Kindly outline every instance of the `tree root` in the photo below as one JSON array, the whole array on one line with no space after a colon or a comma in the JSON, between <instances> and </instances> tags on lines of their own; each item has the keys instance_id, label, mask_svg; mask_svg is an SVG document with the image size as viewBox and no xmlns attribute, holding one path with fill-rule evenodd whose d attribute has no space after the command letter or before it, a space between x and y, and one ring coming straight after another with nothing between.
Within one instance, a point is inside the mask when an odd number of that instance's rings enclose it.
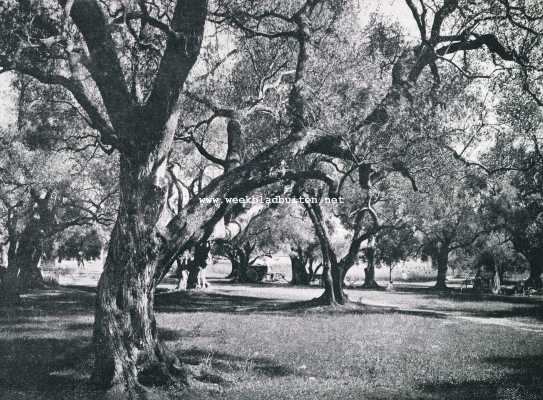
<instances>
[{"instance_id":1,"label":"tree root","mask_svg":"<svg viewBox=\"0 0 543 400\"><path fill-rule=\"evenodd\" d=\"M322 295L316 298L310 300L306 303L310 306L321 306L340 307L352 303L347 294L343 292L343 301L339 301L332 299L324 292Z\"/></svg>"},{"instance_id":2,"label":"tree root","mask_svg":"<svg viewBox=\"0 0 543 400\"><path fill-rule=\"evenodd\" d=\"M168 366L167 363L155 363L150 365L140 372L136 381L129 381L129 383L117 383L106 391L103 398L106 400L157 400L171 397L171 393L177 393L188 390L198 392L204 391L211 392L220 392L221 388L219 384L226 382L221 376L201 371L198 366L182 365L178 363Z\"/></svg>"},{"instance_id":3,"label":"tree root","mask_svg":"<svg viewBox=\"0 0 543 400\"><path fill-rule=\"evenodd\" d=\"M364 283L360 288L365 289L381 290L385 290L385 288L377 284L378 283L374 280L370 281L367 282L365 280Z\"/></svg>"}]
</instances>

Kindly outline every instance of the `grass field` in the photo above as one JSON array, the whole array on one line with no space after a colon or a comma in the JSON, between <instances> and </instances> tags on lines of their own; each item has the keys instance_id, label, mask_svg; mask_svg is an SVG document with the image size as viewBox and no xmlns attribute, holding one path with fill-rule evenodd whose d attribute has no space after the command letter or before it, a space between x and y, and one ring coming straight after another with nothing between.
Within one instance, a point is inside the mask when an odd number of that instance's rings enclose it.
<instances>
[{"instance_id":1,"label":"grass field","mask_svg":"<svg viewBox=\"0 0 543 400\"><path fill-rule=\"evenodd\" d=\"M164 398L241 399L493 399L543 399L543 304L537 299L488 300L470 296L435 294L423 291L393 292L350 290L349 295L383 307L357 305L344 310L306 309L289 302L309 299L320 292L319 288L297 289L273 286L266 287L234 285L215 282L210 291L161 293L157 299L158 320L161 336L185 363L193 364L202 371L222 377L222 382L212 391L181 391L171 389L162 391ZM0 399L100 399L103 394L86 383L91 364L90 349L94 295L92 290L61 288L55 291L35 292L24 297L22 304L16 308L0 309ZM512 321L509 325L494 324L503 320ZM400 303L405 309L386 307Z\"/></svg>"}]
</instances>

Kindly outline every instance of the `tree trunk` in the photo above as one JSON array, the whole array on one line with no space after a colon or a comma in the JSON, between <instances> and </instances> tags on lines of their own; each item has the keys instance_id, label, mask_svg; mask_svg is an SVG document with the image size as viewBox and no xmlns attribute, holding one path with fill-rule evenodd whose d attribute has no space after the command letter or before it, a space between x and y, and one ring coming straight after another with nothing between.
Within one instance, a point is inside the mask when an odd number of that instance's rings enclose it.
<instances>
[{"instance_id":1,"label":"tree trunk","mask_svg":"<svg viewBox=\"0 0 543 400\"><path fill-rule=\"evenodd\" d=\"M95 362L92 379L102 387L110 388L112 396L134 398L147 390L141 384L149 385L166 383L172 379L172 373L177 371L179 364L175 357L168 353L159 341L154 313L154 292L155 286L163 272L158 264L159 251L162 244L162 238L157 226L164 203L164 190L153 184L153 163L143 164L136 159L121 156L120 187L120 195L121 201L117 219L112 233L104 269L98 285L93 340L95 355Z\"/></svg>"},{"instance_id":2,"label":"tree trunk","mask_svg":"<svg viewBox=\"0 0 543 400\"><path fill-rule=\"evenodd\" d=\"M239 258L239 274L238 272L237 282L242 283L246 283L250 282L250 280L248 276L249 264L249 257L242 251L240 251Z\"/></svg>"},{"instance_id":3,"label":"tree trunk","mask_svg":"<svg viewBox=\"0 0 543 400\"><path fill-rule=\"evenodd\" d=\"M226 276L226 279L236 280L239 274L239 264L235 258L233 257L229 258L232 268L230 273Z\"/></svg>"},{"instance_id":4,"label":"tree trunk","mask_svg":"<svg viewBox=\"0 0 543 400\"><path fill-rule=\"evenodd\" d=\"M443 246L437 253L436 261L437 265L437 278L436 282L435 289L447 289L446 280L448 265L448 254L449 252L447 246ZM431 261L434 262L434 260Z\"/></svg>"},{"instance_id":5,"label":"tree trunk","mask_svg":"<svg viewBox=\"0 0 543 400\"><path fill-rule=\"evenodd\" d=\"M320 304L329 305L334 305L338 304L335 295L336 291L334 287L335 284L332 273L332 268L330 260L326 257L323 257L323 267L322 280L324 288L324 292L320 297L316 299Z\"/></svg>"},{"instance_id":6,"label":"tree trunk","mask_svg":"<svg viewBox=\"0 0 543 400\"><path fill-rule=\"evenodd\" d=\"M543 254L539 254L529 260L530 268L530 273L529 277L526 282L526 287L531 287L535 289L539 289L543 288L543 282L541 278L541 274L543 273Z\"/></svg>"},{"instance_id":7,"label":"tree trunk","mask_svg":"<svg viewBox=\"0 0 543 400\"><path fill-rule=\"evenodd\" d=\"M337 303L342 305L348 302L348 298L346 294L343 289L344 285L344 281L346 273L346 270L341 262L333 264L331 269L333 286L334 294L335 299Z\"/></svg>"},{"instance_id":8,"label":"tree trunk","mask_svg":"<svg viewBox=\"0 0 543 400\"><path fill-rule=\"evenodd\" d=\"M365 274L365 278L364 283L362 286L364 288L371 289L375 289L380 288L375 279L375 247L372 245L370 243L366 249L367 266L364 270ZM368 242L371 243L371 241Z\"/></svg>"},{"instance_id":9,"label":"tree trunk","mask_svg":"<svg viewBox=\"0 0 543 400\"><path fill-rule=\"evenodd\" d=\"M292 276L291 281L291 285L309 285L311 277L306 268L306 258L299 252L301 251L297 251L290 254Z\"/></svg>"},{"instance_id":10,"label":"tree trunk","mask_svg":"<svg viewBox=\"0 0 543 400\"><path fill-rule=\"evenodd\" d=\"M194 263L192 263L188 269L188 273L186 289L188 290L192 290L197 288L198 286L198 278L200 271L199 267Z\"/></svg>"},{"instance_id":11,"label":"tree trunk","mask_svg":"<svg viewBox=\"0 0 543 400\"><path fill-rule=\"evenodd\" d=\"M322 264L320 263L313 267L316 262L315 258L311 257L310 257L307 264L308 277L309 283L310 283L315 280L318 272L322 267Z\"/></svg>"},{"instance_id":12,"label":"tree trunk","mask_svg":"<svg viewBox=\"0 0 543 400\"><path fill-rule=\"evenodd\" d=\"M232 264L233 272L235 271L235 275L233 277L232 282L237 283L247 283L251 282L248 275L250 256L250 250L244 246L242 247L236 246L234 251L233 251L230 259Z\"/></svg>"},{"instance_id":13,"label":"tree trunk","mask_svg":"<svg viewBox=\"0 0 543 400\"><path fill-rule=\"evenodd\" d=\"M19 235L12 234L12 239L10 239L10 246L8 250L8 267L6 275L2 285L2 301L8 303L16 301L21 291L32 289L43 288L46 286L39 268L39 263L42 256L42 250L43 232L40 227L38 222L32 217L27 223L23 232Z\"/></svg>"},{"instance_id":14,"label":"tree trunk","mask_svg":"<svg viewBox=\"0 0 543 400\"><path fill-rule=\"evenodd\" d=\"M19 270L16 261L16 256L18 244L18 235L10 235L10 239L8 251L8 262L7 269L2 280L2 284L0 296L0 300L2 303L9 304L17 302L19 297L19 283L18 279L19 275Z\"/></svg>"},{"instance_id":15,"label":"tree trunk","mask_svg":"<svg viewBox=\"0 0 543 400\"><path fill-rule=\"evenodd\" d=\"M37 235L26 236L24 231L23 236L20 242L17 252L16 261L19 271L19 288L23 290L41 288L45 288L45 283L43 277L39 268L39 264L42 257L42 249Z\"/></svg>"},{"instance_id":16,"label":"tree trunk","mask_svg":"<svg viewBox=\"0 0 543 400\"><path fill-rule=\"evenodd\" d=\"M231 278L232 282L237 282L239 278L240 270L240 266L237 257L231 256L229 259L231 263L232 268L230 274L225 278L230 280Z\"/></svg>"},{"instance_id":17,"label":"tree trunk","mask_svg":"<svg viewBox=\"0 0 543 400\"><path fill-rule=\"evenodd\" d=\"M207 267L207 259L209 254L210 248L209 244L207 242L207 237L206 240L198 242L195 246L194 258L190 264L188 270L187 289L197 289L199 282L199 276L201 271Z\"/></svg>"}]
</instances>

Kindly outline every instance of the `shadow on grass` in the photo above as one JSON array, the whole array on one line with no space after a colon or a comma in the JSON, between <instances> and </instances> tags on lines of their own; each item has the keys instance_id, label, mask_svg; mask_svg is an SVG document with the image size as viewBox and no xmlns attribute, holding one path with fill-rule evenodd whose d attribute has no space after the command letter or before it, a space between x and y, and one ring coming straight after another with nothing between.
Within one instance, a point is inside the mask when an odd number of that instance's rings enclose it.
<instances>
[{"instance_id":1,"label":"shadow on grass","mask_svg":"<svg viewBox=\"0 0 543 400\"><path fill-rule=\"evenodd\" d=\"M421 385L422 390L441 399L474 399L497 400L538 400L542 398L543 394L543 354L539 355L516 357L494 357L483 360L491 364L495 364L503 370L503 375L499 379L479 380L475 379L473 380L454 383L448 382L441 382L429 383Z\"/></svg>"},{"instance_id":2,"label":"shadow on grass","mask_svg":"<svg viewBox=\"0 0 543 400\"><path fill-rule=\"evenodd\" d=\"M33 291L22 296L19 302L14 305L0 307L0 328L2 335L0 342L0 377L1 399L24 398L55 399L101 399L104 393L96 390L89 382L89 373L91 365L91 323L78 320L82 316L86 318L92 314L95 296L79 291L61 288L48 290Z\"/></svg>"},{"instance_id":3,"label":"shadow on grass","mask_svg":"<svg viewBox=\"0 0 543 400\"><path fill-rule=\"evenodd\" d=\"M75 315L89 313L94 309L95 301L94 294L87 292L73 289L59 288L60 289L41 290L33 291L23 295L17 303L12 305L0 305L0 321L7 319L11 323L18 319L22 320L28 317L35 317L51 315L58 317L67 317Z\"/></svg>"},{"instance_id":4,"label":"shadow on grass","mask_svg":"<svg viewBox=\"0 0 543 400\"><path fill-rule=\"evenodd\" d=\"M387 314L392 313L435 318L446 318L445 314L428 310L399 310L395 307L375 306L353 302L343 306L335 307L316 305L313 300L305 301L290 301L257 297L228 295L213 292L195 291L175 291L158 293L155 299L155 309L159 312L173 313L182 312L205 312L246 314L261 313L266 314L271 313L286 316L298 316L309 313L316 315L359 314Z\"/></svg>"},{"instance_id":5,"label":"shadow on grass","mask_svg":"<svg viewBox=\"0 0 543 400\"><path fill-rule=\"evenodd\" d=\"M543 299L539 296L525 296L503 295L496 295L489 293L485 293L471 288L462 290L458 288L437 289L433 287L396 286L393 293L401 294L404 293L425 295L429 298L438 298L454 300L459 302L466 301L485 301L506 303L515 304L543 304Z\"/></svg>"},{"instance_id":6,"label":"shadow on grass","mask_svg":"<svg viewBox=\"0 0 543 400\"><path fill-rule=\"evenodd\" d=\"M480 303L481 307L476 309L470 308L440 306L435 308L440 311L447 312L462 312L462 314L475 317L490 318L505 318L526 317L543 322L543 303L539 298L505 296L498 296L475 293L461 293L457 291L450 292L437 292L433 294L426 294L422 297L427 300L438 299L448 300L458 304L470 302ZM492 309L498 307L504 307L508 308L496 309Z\"/></svg>"},{"instance_id":7,"label":"shadow on grass","mask_svg":"<svg viewBox=\"0 0 543 400\"><path fill-rule=\"evenodd\" d=\"M299 371L297 371L289 367L276 362L270 358L264 357L243 357L231 354L195 348L190 348L177 355L183 363L195 365L207 364L215 370L225 373L238 373L256 375L264 377L283 377L287 376L300 375Z\"/></svg>"},{"instance_id":8,"label":"shadow on grass","mask_svg":"<svg viewBox=\"0 0 543 400\"><path fill-rule=\"evenodd\" d=\"M39 399L83 398L88 399L99 399L101 393L89 383L90 359L90 340L86 338L69 339L33 338L23 336L22 338L4 340L0 340L0 358L2 362L0 369L0 385L7 398L20 398L14 393L26 393L32 397L31 393L39 393Z\"/></svg>"}]
</instances>

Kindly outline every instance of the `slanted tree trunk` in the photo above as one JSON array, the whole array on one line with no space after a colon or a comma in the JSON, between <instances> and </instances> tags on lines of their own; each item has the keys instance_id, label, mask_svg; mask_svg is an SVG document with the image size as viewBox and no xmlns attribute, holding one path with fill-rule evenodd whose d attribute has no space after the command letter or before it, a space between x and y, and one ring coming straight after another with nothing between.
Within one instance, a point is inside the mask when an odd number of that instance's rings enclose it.
<instances>
[{"instance_id":1,"label":"slanted tree trunk","mask_svg":"<svg viewBox=\"0 0 543 400\"><path fill-rule=\"evenodd\" d=\"M335 283L333 278L332 271L333 267L330 258L323 256L323 267L322 280L324 288L324 293L318 298L316 300L319 304L330 305L334 305L338 304L335 297L336 291L334 287Z\"/></svg>"}]
</instances>

